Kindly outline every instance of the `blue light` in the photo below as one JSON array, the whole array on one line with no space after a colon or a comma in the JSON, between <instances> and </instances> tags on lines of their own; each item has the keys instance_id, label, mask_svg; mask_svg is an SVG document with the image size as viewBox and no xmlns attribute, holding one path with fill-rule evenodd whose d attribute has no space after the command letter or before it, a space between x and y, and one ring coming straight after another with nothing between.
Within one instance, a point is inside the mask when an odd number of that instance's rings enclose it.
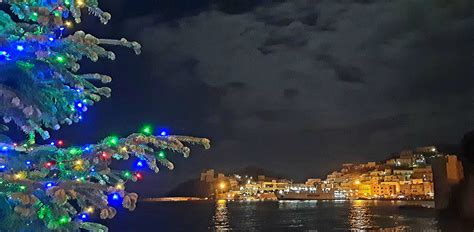
<instances>
[{"instance_id":1,"label":"blue light","mask_svg":"<svg viewBox=\"0 0 474 232\"><path fill-rule=\"evenodd\" d=\"M108 199L109 203L121 203L121 197L119 193L111 193L113 194L109 195Z\"/></svg>"},{"instance_id":2,"label":"blue light","mask_svg":"<svg viewBox=\"0 0 474 232\"><path fill-rule=\"evenodd\" d=\"M1 150L2 148L2 151L6 151L10 148L7 146L2 146Z\"/></svg>"},{"instance_id":3,"label":"blue light","mask_svg":"<svg viewBox=\"0 0 474 232\"><path fill-rule=\"evenodd\" d=\"M5 170L6 169L6 165L0 165L0 170Z\"/></svg>"},{"instance_id":4,"label":"blue light","mask_svg":"<svg viewBox=\"0 0 474 232\"><path fill-rule=\"evenodd\" d=\"M167 132L163 130L164 131L161 131L160 135L162 136L166 136L167 134Z\"/></svg>"},{"instance_id":5,"label":"blue light","mask_svg":"<svg viewBox=\"0 0 474 232\"><path fill-rule=\"evenodd\" d=\"M50 145L53 146L55 145L55 142L51 142Z\"/></svg>"},{"instance_id":6,"label":"blue light","mask_svg":"<svg viewBox=\"0 0 474 232\"><path fill-rule=\"evenodd\" d=\"M84 105L80 102L79 102L76 104L78 108L82 108L83 106Z\"/></svg>"},{"instance_id":7,"label":"blue light","mask_svg":"<svg viewBox=\"0 0 474 232\"><path fill-rule=\"evenodd\" d=\"M54 186L55 184L53 182L49 182L45 184L45 186L46 188L50 188Z\"/></svg>"},{"instance_id":8,"label":"blue light","mask_svg":"<svg viewBox=\"0 0 474 232\"><path fill-rule=\"evenodd\" d=\"M136 164L137 167L143 167L143 162L142 161L138 161Z\"/></svg>"},{"instance_id":9,"label":"blue light","mask_svg":"<svg viewBox=\"0 0 474 232\"><path fill-rule=\"evenodd\" d=\"M95 172L96 171L95 168L91 168L90 170L91 172Z\"/></svg>"},{"instance_id":10,"label":"blue light","mask_svg":"<svg viewBox=\"0 0 474 232\"><path fill-rule=\"evenodd\" d=\"M0 51L0 55L6 56L9 54L5 51Z\"/></svg>"},{"instance_id":11,"label":"blue light","mask_svg":"<svg viewBox=\"0 0 474 232\"><path fill-rule=\"evenodd\" d=\"M83 117L81 115L78 117L80 121L81 119L82 121Z\"/></svg>"},{"instance_id":12,"label":"blue light","mask_svg":"<svg viewBox=\"0 0 474 232\"><path fill-rule=\"evenodd\" d=\"M25 161L25 164L29 166L30 164L31 166L31 161Z\"/></svg>"},{"instance_id":13,"label":"blue light","mask_svg":"<svg viewBox=\"0 0 474 232\"><path fill-rule=\"evenodd\" d=\"M58 29L61 31L65 30L66 29L62 26Z\"/></svg>"},{"instance_id":14,"label":"blue light","mask_svg":"<svg viewBox=\"0 0 474 232\"><path fill-rule=\"evenodd\" d=\"M84 220L88 220L89 219L89 215L85 213L83 213L79 215L79 218L84 221Z\"/></svg>"},{"instance_id":15,"label":"blue light","mask_svg":"<svg viewBox=\"0 0 474 232\"><path fill-rule=\"evenodd\" d=\"M51 43L52 41L53 43L54 39L53 37L49 37L48 39Z\"/></svg>"},{"instance_id":16,"label":"blue light","mask_svg":"<svg viewBox=\"0 0 474 232\"><path fill-rule=\"evenodd\" d=\"M19 51L23 51L24 50L24 46L20 45L17 45L16 49Z\"/></svg>"}]
</instances>

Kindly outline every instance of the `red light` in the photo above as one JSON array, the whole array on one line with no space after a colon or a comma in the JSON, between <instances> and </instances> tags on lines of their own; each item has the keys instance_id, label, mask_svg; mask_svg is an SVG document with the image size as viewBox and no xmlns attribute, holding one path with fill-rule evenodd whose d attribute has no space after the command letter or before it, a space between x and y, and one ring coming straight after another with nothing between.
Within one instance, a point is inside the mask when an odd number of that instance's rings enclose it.
<instances>
[{"instance_id":1,"label":"red light","mask_svg":"<svg viewBox=\"0 0 474 232\"><path fill-rule=\"evenodd\" d=\"M143 177L141 173L136 173L135 176L138 180L142 179Z\"/></svg>"},{"instance_id":2,"label":"red light","mask_svg":"<svg viewBox=\"0 0 474 232\"><path fill-rule=\"evenodd\" d=\"M59 140L58 139L57 144L60 146L64 145L64 141L63 140Z\"/></svg>"},{"instance_id":3,"label":"red light","mask_svg":"<svg viewBox=\"0 0 474 232\"><path fill-rule=\"evenodd\" d=\"M43 165L47 168L51 168L54 164L54 162L48 162Z\"/></svg>"},{"instance_id":4,"label":"red light","mask_svg":"<svg viewBox=\"0 0 474 232\"><path fill-rule=\"evenodd\" d=\"M106 152L102 152L101 155L102 158L104 159L108 159L109 157L109 156Z\"/></svg>"}]
</instances>

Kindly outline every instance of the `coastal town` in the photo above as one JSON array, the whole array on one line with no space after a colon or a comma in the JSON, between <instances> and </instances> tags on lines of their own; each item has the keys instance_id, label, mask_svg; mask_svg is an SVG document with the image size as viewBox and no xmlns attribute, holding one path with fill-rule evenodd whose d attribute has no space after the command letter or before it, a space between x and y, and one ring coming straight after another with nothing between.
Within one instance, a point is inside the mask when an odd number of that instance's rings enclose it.
<instances>
[{"instance_id":1,"label":"coastal town","mask_svg":"<svg viewBox=\"0 0 474 232\"><path fill-rule=\"evenodd\" d=\"M249 201L289 199L294 200L309 200L368 199L427 200L433 200L435 195L435 187L433 183L433 165L442 165L445 175L439 178L444 178L446 183L456 183L463 178L462 166L456 155L440 154L435 146L428 146L403 151L382 162L369 162L361 164L344 163L340 170L331 172L324 178L309 178L303 183L297 183L287 179L261 175L255 176L217 173L212 169L204 171L200 176L200 181L210 184L210 198L229 200L240 200ZM443 162L433 163L434 158Z\"/></svg>"}]
</instances>

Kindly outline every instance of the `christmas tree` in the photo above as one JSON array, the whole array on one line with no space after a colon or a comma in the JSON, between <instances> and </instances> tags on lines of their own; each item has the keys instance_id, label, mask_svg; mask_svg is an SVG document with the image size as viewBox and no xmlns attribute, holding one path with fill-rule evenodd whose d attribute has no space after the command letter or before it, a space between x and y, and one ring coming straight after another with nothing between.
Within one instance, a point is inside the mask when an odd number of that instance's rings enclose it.
<instances>
[{"instance_id":1,"label":"christmas tree","mask_svg":"<svg viewBox=\"0 0 474 232\"><path fill-rule=\"evenodd\" d=\"M172 170L174 165L167 159L166 151L180 153L187 157L190 151L186 144L200 144L209 149L209 139L169 135L165 131L154 136L152 126L146 126L139 132L124 138L110 136L94 145L66 147L63 141L59 140L50 144L36 144L35 135L40 135L44 141L50 137L48 130L58 130L62 125L80 122L83 114L90 106L111 94L110 87L97 87L97 84L111 82L111 77L100 74L79 74L79 63L84 56L95 62L100 58L115 59L114 53L103 48L103 45L117 45L131 48L139 55L141 47L137 42L130 42L125 39L115 40L97 38L82 31L70 32L73 24L81 22L81 13L86 9L105 25L110 19L112 15L99 9L97 0L0 0L0 4L10 6L10 12L0 11L0 110L4 123L18 126L27 136L26 141L14 143L5 134L8 129L7 125L0 125L3 133L0 137L0 231L45 231L49 230L70 231L88 230L93 231L107 231L106 226L88 221L92 217L106 219L114 217L117 207L134 210L137 200L137 194L124 191L127 182L141 180L142 173L131 170L113 170L110 166L112 160L126 160L134 157L137 166L147 167L155 172L159 172L158 163Z\"/></svg>"}]
</instances>

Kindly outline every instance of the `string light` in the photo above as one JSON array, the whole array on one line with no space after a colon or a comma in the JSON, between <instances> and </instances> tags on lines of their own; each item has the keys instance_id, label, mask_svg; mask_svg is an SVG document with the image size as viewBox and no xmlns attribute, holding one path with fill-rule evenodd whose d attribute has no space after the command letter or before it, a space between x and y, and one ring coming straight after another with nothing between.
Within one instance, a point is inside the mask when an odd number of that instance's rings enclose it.
<instances>
[{"instance_id":1,"label":"string light","mask_svg":"<svg viewBox=\"0 0 474 232\"><path fill-rule=\"evenodd\" d=\"M123 176L128 179L129 178L132 176L130 171L124 171Z\"/></svg>"},{"instance_id":2,"label":"string light","mask_svg":"<svg viewBox=\"0 0 474 232\"><path fill-rule=\"evenodd\" d=\"M14 175L14 178L17 180L21 180L25 179L27 175L26 172L22 171L18 172L18 173Z\"/></svg>"},{"instance_id":3,"label":"string light","mask_svg":"<svg viewBox=\"0 0 474 232\"><path fill-rule=\"evenodd\" d=\"M135 172L135 176L137 180L141 180L143 177L141 173L137 172L136 174Z\"/></svg>"},{"instance_id":4,"label":"string light","mask_svg":"<svg viewBox=\"0 0 474 232\"><path fill-rule=\"evenodd\" d=\"M118 144L119 142L119 140L117 136L110 136L108 139L107 143L111 146L114 146Z\"/></svg>"},{"instance_id":5,"label":"string light","mask_svg":"<svg viewBox=\"0 0 474 232\"><path fill-rule=\"evenodd\" d=\"M65 58L62 56L57 56L56 59L56 61L60 63L64 63L65 62Z\"/></svg>"},{"instance_id":6,"label":"string light","mask_svg":"<svg viewBox=\"0 0 474 232\"><path fill-rule=\"evenodd\" d=\"M25 48L21 45L17 45L16 49L19 51L23 51L24 49Z\"/></svg>"},{"instance_id":7,"label":"string light","mask_svg":"<svg viewBox=\"0 0 474 232\"><path fill-rule=\"evenodd\" d=\"M70 21L66 21L64 24L67 26L65 27L71 28L73 25L74 24Z\"/></svg>"},{"instance_id":8,"label":"string light","mask_svg":"<svg viewBox=\"0 0 474 232\"><path fill-rule=\"evenodd\" d=\"M63 146L64 145L64 141L62 140L58 140L57 143L59 146Z\"/></svg>"},{"instance_id":9,"label":"string light","mask_svg":"<svg viewBox=\"0 0 474 232\"><path fill-rule=\"evenodd\" d=\"M85 4L83 0L77 0L76 2L79 7L83 7Z\"/></svg>"},{"instance_id":10,"label":"string light","mask_svg":"<svg viewBox=\"0 0 474 232\"><path fill-rule=\"evenodd\" d=\"M166 155L164 151L160 151L158 155L160 159L161 158L163 159L166 158Z\"/></svg>"},{"instance_id":11,"label":"string light","mask_svg":"<svg viewBox=\"0 0 474 232\"><path fill-rule=\"evenodd\" d=\"M90 214L92 214L94 211L95 210L94 207L90 206L86 208L85 211Z\"/></svg>"},{"instance_id":12,"label":"string light","mask_svg":"<svg viewBox=\"0 0 474 232\"><path fill-rule=\"evenodd\" d=\"M46 189L47 188L50 188L56 185L52 182L49 182L45 184Z\"/></svg>"},{"instance_id":13,"label":"string light","mask_svg":"<svg viewBox=\"0 0 474 232\"><path fill-rule=\"evenodd\" d=\"M51 168L54 164L53 162L46 162L44 166L47 168Z\"/></svg>"},{"instance_id":14,"label":"string light","mask_svg":"<svg viewBox=\"0 0 474 232\"><path fill-rule=\"evenodd\" d=\"M121 197L119 193L111 193L113 194L109 195L109 202L113 203L114 202L120 202L121 198Z\"/></svg>"},{"instance_id":15,"label":"string light","mask_svg":"<svg viewBox=\"0 0 474 232\"><path fill-rule=\"evenodd\" d=\"M124 190L125 188L125 186L121 183L117 183L119 184L116 184L115 188L118 190Z\"/></svg>"},{"instance_id":16,"label":"string light","mask_svg":"<svg viewBox=\"0 0 474 232\"><path fill-rule=\"evenodd\" d=\"M149 125L145 125L141 130L142 133L146 135L151 135L153 132L153 127Z\"/></svg>"},{"instance_id":17,"label":"string light","mask_svg":"<svg viewBox=\"0 0 474 232\"><path fill-rule=\"evenodd\" d=\"M160 135L162 136L166 136L167 134L168 133L164 130L162 131L161 131Z\"/></svg>"},{"instance_id":18,"label":"string light","mask_svg":"<svg viewBox=\"0 0 474 232\"><path fill-rule=\"evenodd\" d=\"M144 166L142 161L140 159L138 162L137 160L136 166L139 167L143 167Z\"/></svg>"},{"instance_id":19,"label":"string light","mask_svg":"<svg viewBox=\"0 0 474 232\"><path fill-rule=\"evenodd\" d=\"M105 152L102 152L101 154L101 158L104 159L108 159L109 158L109 154Z\"/></svg>"},{"instance_id":20,"label":"string light","mask_svg":"<svg viewBox=\"0 0 474 232\"><path fill-rule=\"evenodd\" d=\"M88 214L84 213L83 213L79 215L79 218L84 221L88 220L89 218Z\"/></svg>"},{"instance_id":21,"label":"string light","mask_svg":"<svg viewBox=\"0 0 474 232\"><path fill-rule=\"evenodd\" d=\"M59 222L59 223L64 225L65 224L69 223L70 219L70 217L65 215L65 216L60 217Z\"/></svg>"}]
</instances>

